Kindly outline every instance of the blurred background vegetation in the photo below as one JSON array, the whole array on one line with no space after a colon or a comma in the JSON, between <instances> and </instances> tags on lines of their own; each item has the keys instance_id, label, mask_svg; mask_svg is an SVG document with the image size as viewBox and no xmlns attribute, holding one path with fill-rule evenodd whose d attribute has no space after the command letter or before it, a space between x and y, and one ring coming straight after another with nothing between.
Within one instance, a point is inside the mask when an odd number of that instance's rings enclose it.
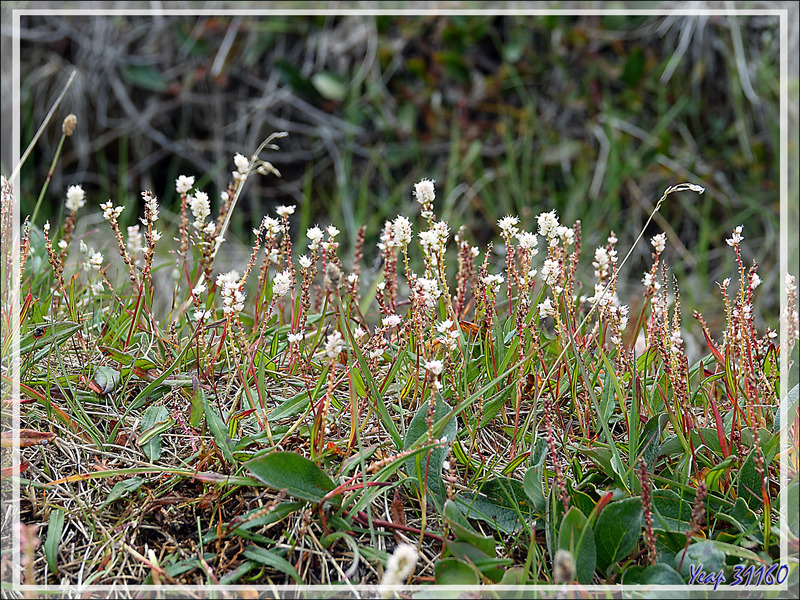
<instances>
[{"instance_id":1,"label":"blurred background vegetation","mask_svg":"<svg viewBox=\"0 0 800 600\"><path fill-rule=\"evenodd\" d=\"M80 125L65 147L46 196L45 217L58 220L67 186L82 183L94 208L109 198L118 204L136 205L142 189L150 189L162 200L166 219L176 208L175 178L192 174L215 201L228 181L236 151L248 155L273 131L289 131L278 152L262 155L283 173L281 179L252 177L234 214L233 231L247 245L251 226L280 204L298 204L293 224L302 233L308 225L333 223L342 230L344 251L351 247L359 225L367 225L367 263L376 257L374 246L385 218L416 213L412 184L425 177L437 181L437 213L455 229L464 224L475 243L498 242L496 220L507 214L519 214L524 228L535 229L535 215L555 208L564 223L583 222L584 266L591 277L591 253L614 229L624 255L665 187L685 180L707 187L704 196L687 193L672 196L645 235L668 234L667 260L679 282L687 326L693 307L704 312L718 333L723 313L716 282L735 275L733 254L723 241L735 226L744 223L744 259L759 261L763 283L756 309L773 325L778 312L779 160L779 16L691 15L423 15L410 15L96 15L30 15L20 18L23 149L30 141L73 69L78 73L55 118L23 168L19 194L23 216L32 211L59 140L61 119L72 111ZM650 245L641 242L619 290L623 302L640 295L642 272L650 265ZM791 119L797 124L797 80L793 80ZM127 210L122 217L133 224L138 210ZM791 11L796 24L796 3L783 3ZM193 3L166 3L182 9ZM4 24L4 55L9 36Z\"/></svg>"}]
</instances>

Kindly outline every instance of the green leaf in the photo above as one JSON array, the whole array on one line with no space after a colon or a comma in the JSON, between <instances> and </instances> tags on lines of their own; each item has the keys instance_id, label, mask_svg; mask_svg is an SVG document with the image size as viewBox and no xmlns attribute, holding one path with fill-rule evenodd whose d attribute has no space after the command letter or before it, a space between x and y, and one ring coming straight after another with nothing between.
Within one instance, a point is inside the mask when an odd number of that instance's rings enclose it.
<instances>
[{"instance_id":1,"label":"green leaf","mask_svg":"<svg viewBox=\"0 0 800 600\"><path fill-rule=\"evenodd\" d=\"M426 483L427 489L442 498L444 493L441 477L441 470L448 451L447 447L440 446L408 458L405 462L405 469L407 474L418 481L421 487ZM431 399L420 407L410 423L404 439L404 451L410 450L419 439L427 438L429 430L427 422L428 413ZM449 407L443 402L438 395L435 396L433 422L435 423L450 413ZM456 419L451 419L447 424L439 437L446 438L449 443L455 440L457 432Z\"/></svg>"},{"instance_id":2,"label":"green leaf","mask_svg":"<svg viewBox=\"0 0 800 600\"><path fill-rule=\"evenodd\" d=\"M46 559L49 569L54 575L58 575L57 555L62 533L66 512L60 509L53 509L50 513L48 524L48 530L44 545L44 550Z\"/></svg>"},{"instance_id":3,"label":"green leaf","mask_svg":"<svg viewBox=\"0 0 800 600\"><path fill-rule=\"evenodd\" d=\"M143 412L140 428L140 434L137 441L150 462L155 462L161 457L161 434L167 424L170 426L175 422L169 416L167 408L163 406L152 405Z\"/></svg>"},{"instance_id":4,"label":"green leaf","mask_svg":"<svg viewBox=\"0 0 800 600\"><path fill-rule=\"evenodd\" d=\"M443 511L443 515L448 525L451 532L456 536L456 540L469 543L488 555L494 554L495 550L495 542L494 538L477 533L469 524L454 501L448 499L445 503Z\"/></svg>"},{"instance_id":5,"label":"green leaf","mask_svg":"<svg viewBox=\"0 0 800 600\"><path fill-rule=\"evenodd\" d=\"M634 497L611 503L604 508L598 517L594 529L595 541L597 549L597 565L604 573L609 565L626 557L635 547L642 529L643 512L641 501L638 497Z\"/></svg>"},{"instance_id":6,"label":"green leaf","mask_svg":"<svg viewBox=\"0 0 800 600\"><path fill-rule=\"evenodd\" d=\"M737 496L744 499L750 508L754 510L758 509L763 505L762 494L762 475L757 472L755 462L755 449L748 456L744 463L738 472Z\"/></svg>"},{"instance_id":7,"label":"green leaf","mask_svg":"<svg viewBox=\"0 0 800 600\"><path fill-rule=\"evenodd\" d=\"M50 324L37 326L28 334L20 339L19 351L21 357L33 350L38 350L34 355L33 362L39 362L47 353L51 345L57 346L70 337L80 328L79 324L71 322L57 322Z\"/></svg>"},{"instance_id":8,"label":"green leaf","mask_svg":"<svg viewBox=\"0 0 800 600\"><path fill-rule=\"evenodd\" d=\"M102 394L107 394L113 390L121 381L121 375L119 371L107 366L99 366L94 373L94 381L102 391Z\"/></svg>"},{"instance_id":9,"label":"green leaf","mask_svg":"<svg viewBox=\"0 0 800 600\"><path fill-rule=\"evenodd\" d=\"M203 406L208 427L214 438L217 446L225 459L232 463L236 462L232 453L231 442L226 425L216 407L212 406L206 394L202 395Z\"/></svg>"},{"instance_id":10,"label":"green leaf","mask_svg":"<svg viewBox=\"0 0 800 600\"><path fill-rule=\"evenodd\" d=\"M575 507L572 507L562 520L559 535L558 548L567 550L574 556L576 568L576 577L579 582L586 585L590 584L595 570L597 556L594 535L592 529L583 513Z\"/></svg>"},{"instance_id":11,"label":"green leaf","mask_svg":"<svg viewBox=\"0 0 800 600\"><path fill-rule=\"evenodd\" d=\"M244 465L257 478L276 490L286 489L288 493L297 498L317 503L321 502L326 495L335 488L334 481L312 461L293 452L276 452L248 461Z\"/></svg>"},{"instance_id":12,"label":"green leaf","mask_svg":"<svg viewBox=\"0 0 800 600\"><path fill-rule=\"evenodd\" d=\"M700 567L707 573L717 573L725 567L725 554L717 548L714 542L708 541L703 541L691 544L688 548L679 552L674 559L674 563L676 570L680 566L680 576L686 579L691 576L691 566Z\"/></svg>"},{"instance_id":13,"label":"green leaf","mask_svg":"<svg viewBox=\"0 0 800 600\"><path fill-rule=\"evenodd\" d=\"M659 454L660 442L660 436L669 420L669 416L665 413L662 413L649 419L644 428L637 453L640 456L646 461L648 472L653 472L653 468L656 460Z\"/></svg>"},{"instance_id":14,"label":"green leaf","mask_svg":"<svg viewBox=\"0 0 800 600\"><path fill-rule=\"evenodd\" d=\"M513 534L524 526L526 521L533 521L532 510L523 487L518 481L509 479L495 478L484 483L479 494L464 493L456 499L465 509L465 513L468 518L474 518L482 520L493 525L500 531L509 535Z\"/></svg>"},{"instance_id":15,"label":"green leaf","mask_svg":"<svg viewBox=\"0 0 800 600\"><path fill-rule=\"evenodd\" d=\"M304 583L297 571L286 559L278 555L258 546L250 545L243 551L243 555L253 561L270 567L290 576L296 583L301 585Z\"/></svg>"},{"instance_id":16,"label":"green leaf","mask_svg":"<svg viewBox=\"0 0 800 600\"><path fill-rule=\"evenodd\" d=\"M162 92L167 89L167 85L166 81L160 72L151 66L143 65L131 65L122 69L122 77L129 83L144 89L156 92Z\"/></svg>"},{"instance_id":17,"label":"green leaf","mask_svg":"<svg viewBox=\"0 0 800 600\"><path fill-rule=\"evenodd\" d=\"M667 531L685 532L691 528L692 504L682 499L676 492L666 489L657 489L652 494L652 506L655 517L653 527Z\"/></svg>"},{"instance_id":18,"label":"green leaf","mask_svg":"<svg viewBox=\"0 0 800 600\"><path fill-rule=\"evenodd\" d=\"M546 507L546 500L543 489L543 468L540 466L535 466L528 469L525 474L523 480L523 489L534 507L539 511L544 511Z\"/></svg>"},{"instance_id":19,"label":"green leaf","mask_svg":"<svg viewBox=\"0 0 800 600\"><path fill-rule=\"evenodd\" d=\"M500 559L487 555L470 544L462 542L446 540L445 545L447 549L452 555L465 561L474 564L484 576L496 582L502 578L504 571L503 566L511 565L514 562L510 559Z\"/></svg>"},{"instance_id":20,"label":"green leaf","mask_svg":"<svg viewBox=\"0 0 800 600\"><path fill-rule=\"evenodd\" d=\"M474 569L467 563L455 557L449 557L436 562L434 571L435 575L435 583L438 585L450 585L473 586L478 585L480 580Z\"/></svg>"},{"instance_id":21,"label":"green leaf","mask_svg":"<svg viewBox=\"0 0 800 600\"><path fill-rule=\"evenodd\" d=\"M323 98L336 101L341 101L346 98L348 90L347 81L335 74L327 71L323 71L315 74L311 77L311 83Z\"/></svg>"},{"instance_id":22,"label":"green leaf","mask_svg":"<svg viewBox=\"0 0 800 600\"><path fill-rule=\"evenodd\" d=\"M112 489L104 502L100 505L99 509L103 508L108 504L138 489L146 482L142 477L133 477L116 483Z\"/></svg>"},{"instance_id":23,"label":"green leaf","mask_svg":"<svg viewBox=\"0 0 800 600\"><path fill-rule=\"evenodd\" d=\"M628 568L623 575L622 580L622 585L676 585L685 586L685 582L675 569L664 563L658 563L643 569L639 565Z\"/></svg>"}]
</instances>

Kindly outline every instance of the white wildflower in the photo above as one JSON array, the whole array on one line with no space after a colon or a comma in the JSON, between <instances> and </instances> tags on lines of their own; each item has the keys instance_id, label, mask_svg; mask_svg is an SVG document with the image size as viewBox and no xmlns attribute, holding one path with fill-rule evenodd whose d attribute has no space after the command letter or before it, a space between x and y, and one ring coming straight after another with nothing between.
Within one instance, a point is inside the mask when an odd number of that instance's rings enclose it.
<instances>
[{"instance_id":1,"label":"white wildflower","mask_svg":"<svg viewBox=\"0 0 800 600\"><path fill-rule=\"evenodd\" d=\"M234 270L224 274L220 274L217 278L216 282L218 286L222 288L221 295L223 302L223 313L227 315L243 311L245 295L242 290L238 289L240 285L238 272Z\"/></svg>"},{"instance_id":2,"label":"white wildflower","mask_svg":"<svg viewBox=\"0 0 800 600\"><path fill-rule=\"evenodd\" d=\"M401 317L395 314L386 316L382 320L382 325L387 328L392 328L398 326L402 321Z\"/></svg>"},{"instance_id":3,"label":"white wildflower","mask_svg":"<svg viewBox=\"0 0 800 600\"><path fill-rule=\"evenodd\" d=\"M548 212L539 214L537 218L538 226L538 234L549 240L555 238L557 229L559 226L559 222L555 210Z\"/></svg>"},{"instance_id":4,"label":"white wildflower","mask_svg":"<svg viewBox=\"0 0 800 600\"><path fill-rule=\"evenodd\" d=\"M538 243L538 237L535 233L527 232L518 232L516 235L520 248L527 249L532 249L536 247ZM535 255L535 251L533 254Z\"/></svg>"},{"instance_id":5,"label":"white wildflower","mask_svg":"<svg viewBox=\"0 0 800 600\"><path fill-rule=\"evenodd\" d=\"M199 230L203 228L205 220L210 216L210 204L208 194L200 191L196 191L190 202L190 208L194 217L194 221L193 226Z\"/></svg>"},{"instance_id":6,"label":"white wildflower","mask_svg":"<svg viewBox=\"0 0 800 600\"><path fill-rule=\"evenodd\" d=\"M89 258L87 262L87 268L94 270L98 270L102 267L103 261L103 257L102 253L98 252L93 252Z\"/></svg>"},{"instance_id":7,"label":"white wildflower","mask_svg":"<svg viewBox=\"0 0 800 600\"><path fill-rule=\"evenodd\" d=\"M561 266L557 260L550 259L546 259L542 265L541 274L543 280L547 285L554 286L558 283L561 272Z\"/></svg>"},{"instance_id":8,"label":"white wildflower","mask_svg":"<svg viewBox=\"0 0 800 600\"><path fill-rule=\"evenodd\" d=\"M410 220L403 216L398 215L393 223L394 239L398 246L402 248L406 247L410 242L412 238L412 226Z\"/></svg>"},{"instance_id":9,"label":"white wildflower","mask_svg":"<svg viewBox=\"0 0 800 600\"><path fill-rule=\"evenodd\" d=\"M741 224L735 228L731 238L725 240L728 245L733 247L738 245L744 238L742 235L743 226Z\"/></svg>"},{"instance_id":10,"label":"white wildflower","mask_svg":"<svg viewBox=\"0 0 800 600\"><path fill-rule=\"evenodd\" d=\"M487 288L490 294L496 294L499 290L501 285L504 281L504 277L498 274L496 275L488 275L483 278L482 281Z\"/></svg>"},{"instance_id":11,"label":"white wildflower","mask_svg":"<svg viewBox=\"0 0 800 600\"><path fill-rule=\"evenodd\" d=\"M71 212L75 212L85 205L85 193L83 189L80 185L74 185L67 188L66 199L66 208Z\"/></svg>"},{"instance_id":12,"label":"white wildflower","mask_svg":"<svg viewBox=\"0 0 800 600\"><path fill-rule=\"evenodd\" d=\"M299 258L299 263L301 267L301 268L306 269L312 266L312 262L311 258L305 255L301 255Z\"/></svg>"},{"instance_id":13,"label":"white wildflower","mask_svg":"<svg viewBox=\"0 0 800 600\"><path fill-rule=\"evenodd\" d=\"M345 347L344 339L341 333L336 330L327 337L325 349L326 354L330 359L335 359Z\"/></svg>"},{"instance_id":14,"label":"white wildflower","mask_svg":"<svg viewBox=\"0 0 800 600\"><path fill-rule=\"evenodd\" d=\"M287 294L293 288L291 271L290 269L286 269L277 273L276 272L273 282L273 297L281 297Z\"/></svg>"},{"instance_id":15,"label":"white wildflower","mask_svg":"<svg viewBox=\"0 0 800 600\"><path fill-rule=\"evenodd\" d=\"M194 185L195 181L195 176L190 176L180 175L176 181L176 189L177 193L184 195L190 191Z\"/></svg>"},{"instance_id":16,"label":"white wildflower","mask_svg":"<svg viewBox=\"0 0 800 600\"><path fill-rule=\"evenodd\" d=\"M558 226L556 229L556 234L565 244L569 246L574 244L574 229L564 226Z\"/></svg>"},{"instance_id":17,"label":"white wildflower","mask_svg":"<svg viewBox=\"0 0 800 600\"><path fill-rule=\"evenodd\" d=\"M424 206L428 206L434 202L435 196L434 181L424 179L415 184L415 189L414 193L418 202Z\"/></svg>"},{"instance_id":18,"label":"white wildflower","mask_svg":"<svg viewBox=\"0 0 800 600\"><path fill-rule=\"evenodd\" d=\"M498 226L504 234L510 237L516 236L519 230L516 226L519 222L519 218L516 216L508 216L508 215L498 220Z\"/></svg>"},{"instance_id":19,"label":"white wildflower","mask_svg":"<svg viewBox=\"0 0 800 600\"><path fill-rule=\"evenodd\" d=\"M547 316L554 317L556 313L556 309L551 299L547 298L538 305L540 318L549 317Z\"/></svg>"},{"instance_id":20,"label":"white wildflower","mask_svg":"<svg viewBox=\"0 0 800 600\"><path fill-rule=\"evenodd\" d=\"M651 238L651 243L653 247L658 254L662 253L665 249L666 241L666 236L663 232Z\"/></svg>"},{"instance_id":21,"label":"white wildflower","mask_svg":"<svg viewBox=\"0 0 800 600\"><path fill-rule=\"evenodd\" d=\"M433 375L438 376L442 373L443 369L443 362L440 360L432 360L424 362L424 368L428 371L432 373Z\"/></svg>"},{"instance_id":22,"label":"white wildflower","mask_svg":"<svg viewBox=\"0 0 800 600\"><path fill-rule=\"evenodd\" d=\"M276 213L281 217L287 217L291 215L295 212L295 205L289 206L278 206L276 209Z\"/></svg>"},{"instance_id":23,"label":"white wildflower","mask_svg":"<svg viewBox=\"0 0 800 600\"><path fill-rule=\"evenodd\" d=\"M310 241L308 248L313 251L317 249L324 235L322 231L318 226L314 226L307 230L306 235Z\"/></svg>"}]
</instances>

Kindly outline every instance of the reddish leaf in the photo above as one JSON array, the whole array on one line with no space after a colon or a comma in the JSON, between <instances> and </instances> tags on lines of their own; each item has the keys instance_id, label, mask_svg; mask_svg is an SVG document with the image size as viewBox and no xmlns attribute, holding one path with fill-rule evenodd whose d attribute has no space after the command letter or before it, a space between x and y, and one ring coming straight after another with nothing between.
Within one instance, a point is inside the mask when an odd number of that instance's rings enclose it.
<instances>
[{"instance_id":1,"label":"reddish leaf","mask_svg":"<svg viewBox=\"0 0 800 600\"><path fill-rule=\"evenodd\" d=\"M8 467L4 467L0 469L0 478L5 478L11 476L17 475L25 471L30 467L29 462L24 461L18 465L13 465Z\"/></svg>"},{"instance_id":2,"label":"reddish leaf","mask_svg":"<svg viewBox=\"0 0 800 600\"><path fill-rule=\"evenodd\" d=\"M28 447L36 445L45 445L51 442L56 437L55 433L43 432L27 429L23 429L19 431L19 443L20 447ZM13 445L13 432L8 431L0 433L0 446L6 448L11 448Z\"/></svg>"}]
</instances>

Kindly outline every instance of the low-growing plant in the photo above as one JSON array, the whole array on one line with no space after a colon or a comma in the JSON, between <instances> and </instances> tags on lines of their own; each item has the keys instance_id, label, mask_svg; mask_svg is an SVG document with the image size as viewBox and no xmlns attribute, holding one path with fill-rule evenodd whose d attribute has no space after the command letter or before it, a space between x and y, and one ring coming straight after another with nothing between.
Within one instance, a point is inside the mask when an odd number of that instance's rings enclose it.
<instances>
[{"instance_id":1,"label":"low-growing plant","mask_svg":"<svg viewBox=\"0 0 800 600\"><path fill-rule=\"evenodd\" d=\"M481 250L437 215L435 182L423 180L415 185L416 210L386 222L380 236L381 268L376 277L362 271L364 230L351 256L341 256L334 225L292 232L293 206L280 206L254 230L248 258L238 269L220 271L217 258L242 189L252 177L281 175L262 155L283 135L277 133L248 158L237 153L231 181L215 204L193 177L180 176L174 184L182 203L173 232L163 222L156 193L144 190L141 222L122 231L118 218L127 207L100 203L104 225L74 237L88 200L79 185L67 190L64 223L24 223L21 240L10 237L14 192L3 178L3 407L10 408L12 383L19 386L22 426L2 440L18 436L24 460L13 464L4 453L3 476L22 487L21 521L24 561L16 576L27 584L382 584L375 592L388 596L405 584L695 584L700 569L732 579L747 569L783 583L797 564L781 562L780 544L797 542L797 531L780 519L780 496L797 499L797 388L781 389L779 356L792 350L798 336L795 280L787 277L786 347L779 348L776 321L759 328L752 313L760 282L757 265L742 262L743 226L725 241L737 258L738 272L718 285L726 329L714 336L699 313L693 315L709 353L690 362L683 340L690 323L676 281L662 258L667 237L652 236L652 266L643 276L637 312L616 295L616 282L637 240L621 240L611 231L604 245L589 252L595 279L580 282L577 267L583 256L581 223L562 224L555 211L541 211L532 230L513 215L498 220L498 244ZM673 194L704 193L697 184L668 186L654 212ZM15 333L19 334L19 372L6 369ZM97 250L108 232L116 258ZM781 428L789 434L790 447L779 447ZM12 295L19 290L20 311L13 315ZM780 459L788 468L788 479L778 476Z\"/></svg>"}]
</instances>

